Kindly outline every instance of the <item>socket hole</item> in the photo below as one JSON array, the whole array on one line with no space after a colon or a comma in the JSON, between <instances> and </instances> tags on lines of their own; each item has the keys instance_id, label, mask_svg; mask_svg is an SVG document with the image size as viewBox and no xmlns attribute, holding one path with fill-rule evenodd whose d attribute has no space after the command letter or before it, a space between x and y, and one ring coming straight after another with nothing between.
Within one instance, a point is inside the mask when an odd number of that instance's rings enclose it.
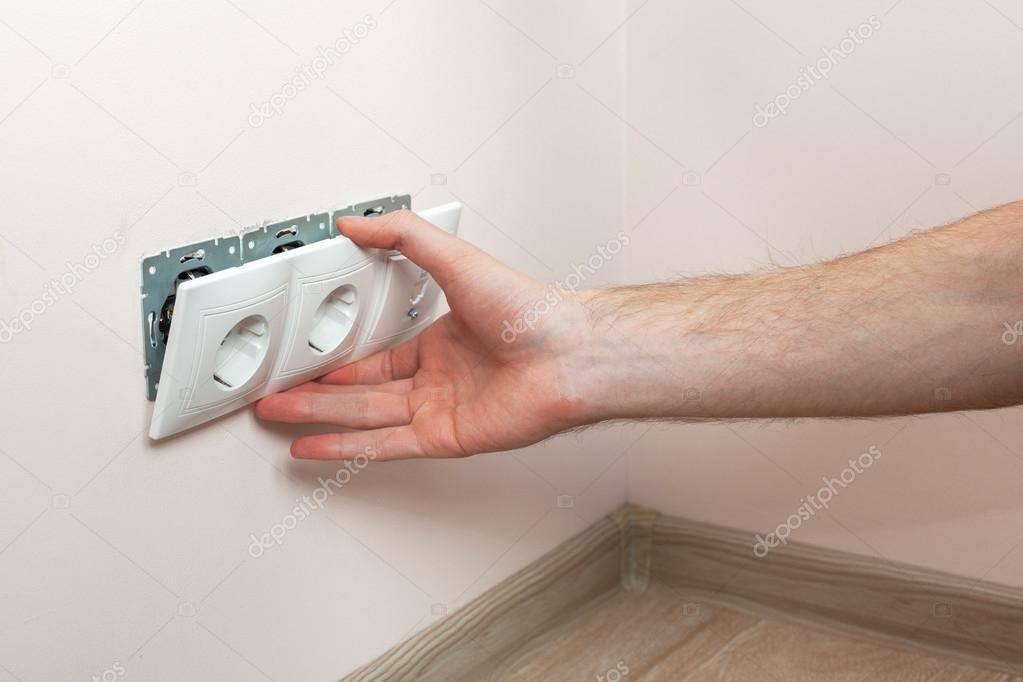
<instances>
[{"instance_id":1,"label":"socket hole","mask_svg":"<svg viewBox=\"0 0 1023 682\"><path fill-rule=\"evenodd\" d=\"M316 352L320 354L330 353L338 349L350 333L358 314L358 296L355 287L348 285L342 285L333 291L320 305L314 314L308 344Z\"/></svg>"},{"instance_id":2,"label":"socket hole","mask_svg":"<svg viewBox=\"0 0 1023 682\"><path fill-rule=\"evenodd\" d=\"M378 216L383 214L385 209L381 204L377 206L373 207L366 210L363 215L366 217Z\"/></svg>"},{"instance_id":3,"label":"socket hole","mask_svg":"<svg viewBox=\"0 0 1023 682\"><path fill-rule=\"evenodd\" d=\"M156 267L154 265L150 265L152 266L149 266L148 271L149 275L155 275L157 271Z\"/></svg>"},{"instance_id":4,"label":"socket hole","mask_svg":"<svg viewBox=\"0 0 1023 682\"><path fill-rule=\"evenodd\" d=\"M217 386L223 390L231 390L244 385L253 377L262 365L268 352L270 338L268 322L263 316L253 315L242 320L228 332L217 351L215 359L214 379Z\"/></svg>"},{"instance_id":5,"label":"socket hole","mask_svg":"<svg viewBox=\"0 0 1023 682\"><path fill-rule=\"evenodd\" d=\"M234 255L236 252L236 248L234 245L230 245L228 249L229 254Z\"/></svg>"}]
</instances>

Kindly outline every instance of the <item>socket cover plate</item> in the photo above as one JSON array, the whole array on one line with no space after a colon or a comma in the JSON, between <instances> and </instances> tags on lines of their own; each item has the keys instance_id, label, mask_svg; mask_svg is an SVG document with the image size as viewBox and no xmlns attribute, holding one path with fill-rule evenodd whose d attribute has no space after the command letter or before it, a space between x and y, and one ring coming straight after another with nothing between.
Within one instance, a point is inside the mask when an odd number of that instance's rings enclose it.
<instances>
[{"instance_id":1,"label":"socket cover plate","mask_svg":"<svg viewBox=\"0 0 1023 682\"><path fill-rule=\"evenodd\" d=\"M416 335L432 322L443 294L426 272L398 252L362 248L340 235L181 283L178 287L174 315L151 422L150 437L156 440L199 425L264 397L311 380L386 347L394 346ZM456 202L419 213L423 218L452 234L456 233L462 205ZM322 306L334 319L325 326L338 335L334 346L326 349L309 344ZM238 384L237 376L248 376Z\"/></svg>"},{"instance_id":2,"label":"socket cover plate","mask_svg":"<svg viewBox=\"0 0 1023 682\"><path fill-rule=\"evenodd\" d=\"M167 344L158 327L165 299L176 290L175 281L187 272L198 269L216 272L274 255L280 247L286 247L296 242L306 245L339 236L336 226L336 218L344 216L378 214L411 208L411 198L407 193L353 204L329 213L317 213L281 221L270 222L235 235L229 235L172 249L142 258L141 275L142 322L147 400L156 400Z\"/></svg>"}]
</instances>

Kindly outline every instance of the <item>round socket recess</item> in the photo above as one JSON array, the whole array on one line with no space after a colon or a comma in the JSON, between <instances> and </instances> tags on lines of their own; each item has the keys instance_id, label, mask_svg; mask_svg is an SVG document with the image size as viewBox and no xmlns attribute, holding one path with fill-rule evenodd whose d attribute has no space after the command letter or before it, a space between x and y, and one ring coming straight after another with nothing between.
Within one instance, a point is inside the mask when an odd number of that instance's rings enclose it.
<instances>
[{"instance_id":1,"label":"round socket recess","mask_svg":"<svg viewBox=\"0 0 1023 682\"><path fill-rule=\"evenodd\" d=\"M356 289L351 285L342 285L334 290L320 305L314 314L308 342L311 349L320 355L334 352L343 342L350 332L357 317L359 301Z\"/></svg>"},{"instance_id":2,"label":"round socket recess","mask_svg":"<svg viewBox=\"0 0 1023 682\"><path fill-rule=\"evenodd\" d=\"M235 325L224 338L216 354L214 376L216 385L223 390L233 390L247 383L256 373L265 360L269 347L269 326L265 317L258 315L254 315L245 318Z\"/></svg>"}]
</instances>

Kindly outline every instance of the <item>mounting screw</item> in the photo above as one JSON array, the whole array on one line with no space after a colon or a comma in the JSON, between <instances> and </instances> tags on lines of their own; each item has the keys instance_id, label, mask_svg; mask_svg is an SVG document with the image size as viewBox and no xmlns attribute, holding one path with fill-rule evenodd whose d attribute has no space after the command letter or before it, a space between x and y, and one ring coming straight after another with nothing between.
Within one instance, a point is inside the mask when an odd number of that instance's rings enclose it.
<instances>
[{"instance_id":1,"label":"mounting screw","mask_svg":"<svg viewBox=\"0 0 1023 682\"><path fill-rule=\"evenodd\" d=\"M415 320L418 318L419 314L417 310L413 307L408 311L407 315L411 320Z\"/></svg>"}]
</instances>

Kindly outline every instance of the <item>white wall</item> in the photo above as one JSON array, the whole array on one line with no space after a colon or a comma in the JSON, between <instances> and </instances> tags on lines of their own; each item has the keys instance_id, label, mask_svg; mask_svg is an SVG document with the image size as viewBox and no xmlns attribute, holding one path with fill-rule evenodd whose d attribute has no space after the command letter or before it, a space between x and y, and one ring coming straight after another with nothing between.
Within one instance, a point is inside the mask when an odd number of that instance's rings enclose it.
<instances>
[{"instance_id":1,"label":"white wall","mask_svg":"<svg viewBox=\"0 0 1023 682\"><path fill-rule=\"evenodd\" d=\"M258 0L78 2L0 2L0 183L4 187L0 251L0 320L9 321L35 306L31 327L0 346L0 681L110 678L129 680L330 680L365 662L569 537L624 501L628 427L571 435L519 452L460 461L372 465L257 560L249 555L250 534L265 532L339 467L289 460L290 429L266 427L246 411L157 446L144 437L151 406L144 400L137 283L139 255L258 223L404 190L421 208L458 198L466 204L462 235L513 265L548 280L562 277L620 229L624 214L624 124L607 108L623 105L623 45L607 41L624 19L621 3L423 0L275 3ZM370 14L377 27L278 114L253 128L250 105L269 99L301 68ZM118 232L126 237L65 295L49 296L47 284ZM624 260L603 267L593 284L623 281Z\"/></svg>"},{"instance_id":2,"label":"white wall","mask_svg":"<svg viewBox=\"0 0 1023 682\"><path fill-rule=\"evenodd\" d=\"M741 1L714 3L650 0L615 39L628 45L629 190L627 204L632 223L645 215L627 255L628 278L637 282L685 273L732 272L775 264L807 263L872 245L1023 196L1023 70L1023 9L1008 0L867 0L845 3ZM836 497L826 515L804 522L792 539L931 567L1023 587L1023 411L1015 410L891 420L651 426L630 453L629 499L678 515L749 530L764 533L786 522L807 496L873 445L883 456ZM830 78L803 90L784 114L757 128L752 119L756 106L773 100L829 49L874 15L881 26L833 67Z\"/></svg>"},{"instance_id":3,"label":"white wall","mask_svg":"<svg viewBox=\"0 0 1023 682\"><path fill-rule=\"evenodd\" d=\"M804 497L871 445L882 447L884 458L836 499L829 514L799 528L797 539L1023 586L1022 414L1018 410L893 421L615 427L569 435L523 451L459 461L373 465L259 559L249 556L250 534L264 532L338 467L289 460L290 430L258 424L248 410L156 447L144 437L150 407L143 399L137 293L139 255L260 222L397 191L412 191L418 207L459 199L467 204L462 235L513 265L549 281L563 277L624 226L634 238L626 253L599 271L595 284L809 261L866 246L1021 195L1023 12L1007 0L872 0L854 3L645 1L375 0L287 5L258 0L53 2L0 2L0 165L4 220L0 232L0 320L8 322L36 305L31 327L0 346L0 681L91 678L107 671L120 679L335 679L500 580L628 498L672 513L762 532L784 521ZM752 126L753 107L784 91L804 66L874 14L882 28L763 129ZM294 73L369 14L377 26L319 80L258 127L250 126L251 106L277 94ZM53 297L48 284L118 232L127 238L67 293Z\"/></svg>"}]
</instances>

